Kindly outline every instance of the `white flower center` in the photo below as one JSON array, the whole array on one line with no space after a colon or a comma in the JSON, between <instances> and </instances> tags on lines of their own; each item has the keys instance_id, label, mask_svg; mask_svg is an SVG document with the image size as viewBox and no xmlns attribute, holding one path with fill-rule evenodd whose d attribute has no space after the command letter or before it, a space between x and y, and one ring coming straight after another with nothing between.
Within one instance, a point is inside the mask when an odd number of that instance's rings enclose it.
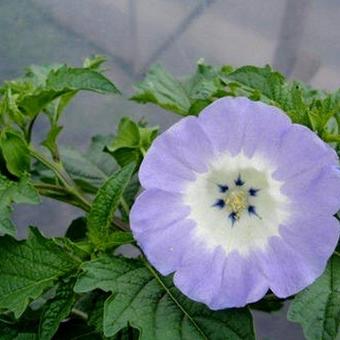
<instances>
[{"instance_id":1,"label":"white flower center","mask_svg":"<svg viewBox=\"0 0 340 340\"><path fill-rule=\"evenodd\" d=\"M184 196L184 201L191 209L190 218L196 222L195 235L198 240L206 244L208 248L214 248L221 245L227 253L234 251L244 254L255 248L265 249L269 237L279 234L279 227L289 216L289 202L286 196L282 194L280 189L283 183L273 179L272 174L276 169L262 157L258 155L248 158L242 153L234 157L228 154L221 155L210 163L208 172L197 174L196 180L188 184Z\"/></svg>"}]
</instances>

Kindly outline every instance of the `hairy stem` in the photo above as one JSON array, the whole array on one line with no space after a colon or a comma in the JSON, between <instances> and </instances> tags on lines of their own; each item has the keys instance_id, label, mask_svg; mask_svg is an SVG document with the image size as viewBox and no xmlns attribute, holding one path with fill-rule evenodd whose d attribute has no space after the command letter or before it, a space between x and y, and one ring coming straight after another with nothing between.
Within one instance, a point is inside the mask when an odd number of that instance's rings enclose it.
<instances>
[{"instance_id":1,"label":"hairy stem","mask_svg":"<svg viewBox=\"0 0 340 340\"><path fill-rule=\"evenodd\" d=\"M79 208L85 211L85 212L89 212L90 208L87 204L84 204L75 197L74 197L72 193L69 193L65 187L63 187L55 185L43 183L33 183L35 187L38 191L40 195L64 202Z\"/></svg>"},{"instance_id":2,"label":"hairy stem","mask_svg":"<svg viewBox=\"0 0 340 340\"><path fill-rule=\"evenodd\" d=\"M67 191L67 193L73 196L80 202L82 206L86 207L87 211L90 209L91 205L89 201L81 194L72 179L65 170L61 162L56 162L47 158L47 157L35 149L31 145L30 150L31 155L46 166L54 172L56 176L61 182Z\"/></svg>"},{"instance_id":3,"label":"hairy stem","mask_svg":"<svg viewBox=\"0 0 340 340\"><path fill-rule=\"evenodd\" d=\"M33 184L38 191L42 195L60 201L70 204L81 209L86 212L90 212L91 205L85 204L77 199L77 197L73 197L73 193L68 192L67 188L61 186L50 184L38 182ZM113 224L123 231L130 231L130 227L128 223L126 223L119 218L114 216L113 220Z\"/></svg>"}]
</instances>

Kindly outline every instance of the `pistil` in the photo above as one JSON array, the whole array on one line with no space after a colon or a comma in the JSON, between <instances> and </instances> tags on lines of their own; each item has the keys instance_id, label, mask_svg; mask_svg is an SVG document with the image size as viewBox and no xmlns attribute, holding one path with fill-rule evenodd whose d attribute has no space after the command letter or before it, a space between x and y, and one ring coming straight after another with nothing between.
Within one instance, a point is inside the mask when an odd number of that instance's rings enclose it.
<instances>
[{"instance_id":1,"label":"pistil","mask_svg":"<svg viewBox=\"0 0 340 340\"><path fill-rule=\"evenodd\" d=\"M230 209L233 214L233 215L237 220L239 219L242 212L244 210L248 207L248 199L247 195L244 191L240 190L234 190L229 193L225 199L225 203L228 208Z\"/></svg>"}]
</instances>

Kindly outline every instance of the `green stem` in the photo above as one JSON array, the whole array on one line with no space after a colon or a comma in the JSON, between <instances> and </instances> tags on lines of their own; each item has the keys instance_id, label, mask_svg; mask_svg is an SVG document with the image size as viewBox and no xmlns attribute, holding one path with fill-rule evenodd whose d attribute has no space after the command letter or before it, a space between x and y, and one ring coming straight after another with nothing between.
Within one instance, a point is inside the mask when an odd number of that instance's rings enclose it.
<instances>
[{"instance_id":1,"label":"green stem","mask_svg":"<svg viewBox=\"0 0 340 340\"><path fill-rule=\"evenodd\" d=\"M42 183L34 183L35 188L37 189L40 195L54 199L60 201L70 204L83 210L86 212L89 212L89 206L84 204L69 193L66 188L55 185L48 184Z\"/></svg>"},{"instance_id":2,"label":"green stem","mask_svg":"<svg viewBox=\"0 0 340 340\"><path fill-rule=\"evenodd\" d=\"M81 204L89 210L91 206L90 202L79 192L73 180L64 169L61 163L59 161L58 163L54 161L49 159L31 146L29 149L32 156L42 163L54 172L56 176L61 182L66 189L68 193L75 197Z\"/></svg>"},{"instance_id":3,"label":"green stem","mask_svg":"<svg viewBox=\"0 0 340 340\"><path fill-rule=\"evenodd\" d=\"M336 142L340 142L340 135L328 134L324 134L322 137L324 141L329 143Z\"/></svg>"},{"instance_id":4,"label":"green stem","mask_svg":"<svg viewBox=\"0 0 340 340\"><path fill-rule=\"evenodd\" d=\"M44 155L30 146L29 149L31 155L43 164L48 168L52 170L60 181L62 182L65 187L69 187L73 185L73 181L69 176L63 169L63 168L60 163L57 163L49 159Z\"/></svg>"},{"instance_id":5,"label":"green stem","mask_svg":"<svg viewBox=\"0 0 340 340\"><path fill-rule=\"evenodd\" d=\"M78 207L82 209L86 212L89 212L91 208L91 204L78 190L75 184L72 179L63 168L62 164L49 159L31 146L30 151L31 155L50 169L54 172L56 176L61 182L64 185L62 186L44 183L34 183L35 186L42 195L66 202L70 204ZM114 217L113 222L115 225L124 231L130 231L129 225L117 217ZM123 198L121 202L123 208L129 215L129 208L125 200Z\"/></svg>"},{"instance_id":6,"label":"green stem","mask_svg":"<svg viewBox=\"0 0 340 340\"><path fill-rule=\"evenodd\" d=\"M340 256L340 252L336 251L334 251L334 254L338 256Z\"/></svg>"},{"instance_id":7,"label":"green stem","mask_svg":"<svg viewBox=\"0 0 340 340\"><path fill-rule=\"evenodd\" d=\"M131 231L130 227L128 223L126 223L119 218L114 216L113 219L113 224L120 228L121 230L126 231Z\"/></svg>"},{"instance_id":8,"label":"green stem","mask_svg":"<svg viewBox=\"0 0 340 340\"><path fill-rule=\"evenodd\" d=\"M72 308L72 314L73 314L85 320L88 320L88 314L78 309L74 308Z\"/></svg>"},{"instance_id":9,"label":"green stem","mask_svg":"<svg viewBox=\"0 0 340 340\"><path fill-rule=\"evenodd\" d=\"M87 204L83 204L82 202L77 199L73 199L72 193L68 192L67 188L56 185L38 182L39 183L34 183L34 185L41 195L55 199L70 204L79 208L86 212L90 211L91 206ZM126 223L119 218L114 216L113 220L113 224L123 231L130 231L129 224Z\"/></svg>"}]
</instances>

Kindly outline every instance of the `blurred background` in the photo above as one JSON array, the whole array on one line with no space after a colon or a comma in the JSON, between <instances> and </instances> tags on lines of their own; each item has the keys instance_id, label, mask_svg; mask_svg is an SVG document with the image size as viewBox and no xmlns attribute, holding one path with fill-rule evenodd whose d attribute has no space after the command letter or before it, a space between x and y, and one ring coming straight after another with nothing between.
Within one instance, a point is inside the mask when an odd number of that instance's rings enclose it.
<instances>
[{"instance_id":1,"label":"blurred background","mask_svg":"<svg viewBox=\"0 0 340 340\"><path fill-rule=\"evenodd\" d=\"M0 0L0 82L21 75L25 67L31 64L67 63L79 66L84 58L92 54L100 54L108 56L108 75L124 93L125 98L87 94L80 94L65 112L63 123L65 127L60 140L64 144L85 150L92 135L113 133L121 116L128 115L138 119L144 116L151 125L159 125L163 130L177 120L177 116L150 105L144 106L134 104L126 99L131 93L135 82L141 80L147 69L154 63L161 63L172 73L179 76L193 72L197 59L204 58L207 63L219 65L226 64L237 66L252 64L260 66L270 64L291 78L302 80L315 87L333 90L339 87L340 71L340 5L339 0L119 0ZM14 215L19 228L19 238L24 236L28 224L35 224L48 235L62 235L72 219L81 215L81 211L46 199L40 208L20 206ZM256 312L256 325L260 339L304 339L299 327L285 321L285 310L269 315L260 312ZM46 122L39 121L35 131L38 136L43 134Z\"/></svg>"}]
</instances>

